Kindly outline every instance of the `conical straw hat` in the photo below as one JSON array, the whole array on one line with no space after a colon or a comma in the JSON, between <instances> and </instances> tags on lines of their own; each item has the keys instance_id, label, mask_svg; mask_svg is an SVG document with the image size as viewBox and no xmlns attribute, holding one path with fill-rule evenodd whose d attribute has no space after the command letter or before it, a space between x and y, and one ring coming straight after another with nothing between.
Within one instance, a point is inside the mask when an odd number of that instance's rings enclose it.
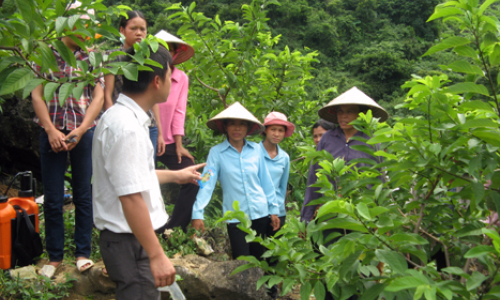
<instances>
[{"instance_id":1,"label":"conical straw hat","mask_svg":"<svg viewBox=\"0 0 500 300\"><path fill-rule=\"evenodd\" d=\"M159 32L155 34L155 37L159 38L163 40L168 43L173 43L180 44L182 50L176 54L175 58L173 61L173 65L176 65L184 62L191 58L194 54L194 48L190 45L177 37L171 34L164 30L160 30Z\"/></svg>"},{"instance_id":2,"label":"conical straw hat","mask_svg":"<svg viewBox=\"0 0 500 300\"><path fill-rule=\"evenodd\" d=\"M335 107L342 105L355 105L366 106L370 108L374 117L379 118L379 122L386 121L389 117L389 115L385 109L383 108L371 98L354 86L350 89L334 99L318 111L320 117L326 120L334 123L338 123Z\"/></svg>"},{"instance_id":3,"label":"conical straw hat","mask_svg":"<svg viewBox=\"0 0 500 300\"><path fill-rule=\"evenodd\" d=\"M219 132L226 133L223 121L229 119L235 119L247 121L251 122L248 130L247 135L257 134L263 131L265 128L257 118L238 102L235 102L228 107L224 110L212 118L207 122L207 126L214 131Z\"/></svg>"}]
</instances>

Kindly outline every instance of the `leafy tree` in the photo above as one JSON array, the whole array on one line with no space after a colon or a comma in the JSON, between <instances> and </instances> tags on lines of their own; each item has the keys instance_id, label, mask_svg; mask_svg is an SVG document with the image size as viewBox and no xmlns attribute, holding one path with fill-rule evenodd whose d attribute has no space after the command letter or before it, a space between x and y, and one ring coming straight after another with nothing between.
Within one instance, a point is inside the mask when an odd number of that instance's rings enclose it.
<instances>
[{"instance_id":1,"label":"leafy tree","mask_svg":"<svg viewBox=\"0 0 500 300\"><path fill-rule=\"evenodd\" d=\"M132 79L137 77L138 70L151 70L147 65L155 63L147 59L149 52L148 44L155 50L159 44L153 39L136 46L136 53L134 59L137 64L121 62L111 62L115 56L126 53L117 51L108 57L93 47L98 41L96 37L101 36L107 40L118 41L119 33L117 29L111 25L111 16L121 16L128 7L124 6L113 6L107 7L99 1L83 0L80 7L73 9L69 9L70 4L76 2L72 0L41 1L37 0L12 0L4 3L0 17L0 55L2 59L0 63L0 105L5 97L10 97L13 93L18 92L20 97L27 98L33 89L40 84L44 84L44 96L47 101L56 89L59 89L61 104L66 99L65 95L73 95L77 98L81 95L84 86L95 81L94 79L109 73L116 74L122 74ZM57 71L58 67L51 48L56 49L66 63L81 70L76 78L72 78L72 82L67 82L68 78L53 80L43 75L48 71ZM90 63L94 66L94 70L90 73L88 62L77 61L72 51L59 39L68 35L83 49L89 49ZM94 9L95 14L88 14L89 20L79 17L90 9ZM42 70L39 74L32 66L33 62L41 66ZM82 36L85 41L78 40L77 35Z\"/></svg>"},{"instance_id":2,"label":"leafy tree","mask_svg":"<svg viewBox=\"0 0 500 300\"><path fill-rule=\"evenodd\" d=\"M341 159L334 159L329 153L305 151L308 160L320 162L317 185L325 195L318 201L322 204L315 221L306 225L293 218L276 238L263 240L248 228L248 218L240 211L227 214L223 219L238 218L242 221L241 228L249 233L249 239L259 241L269 249L264 255L279 262L275 267L251 257L241 257L250 263L239 268L239 271L256 265L268 272L258 283L272 285L283 282L283 293L287 293L294 285L301 284L301 299L308 299L312 292L317 299L323 299L327 289L340 300L356 294L362 299L500 299L500 237L497 223L486 221L500 210L500 151L500 111L498 102L500 51L498 19L493 15L492 1L463 0L446 2L437 6L429 21L440 19L457 22L461 29L460 33L442 40L428 50L425 56L451 50L456 56L456 60L441 68L464 75L461 81L453 81L445 74L421 77L416 75L402 86L407 92L406 101L398 107L414 111L416 115L397 117L393 125L378 123L369 112L354 122L355 127L371 136L367 144L380 144L380 151L361 146L356 149L384 158L383 162L360 160L347 164ZM334 232L324 240L323 231L331 228L349 231L344 236ZM357 162L370 163L372 167L356 167ZM326 240L341 237L334 243L325 247ZM328 178L335 178L338 187L336 191ZM381 181L381 174L387 180Z\"/></svg>"}]
</instances>

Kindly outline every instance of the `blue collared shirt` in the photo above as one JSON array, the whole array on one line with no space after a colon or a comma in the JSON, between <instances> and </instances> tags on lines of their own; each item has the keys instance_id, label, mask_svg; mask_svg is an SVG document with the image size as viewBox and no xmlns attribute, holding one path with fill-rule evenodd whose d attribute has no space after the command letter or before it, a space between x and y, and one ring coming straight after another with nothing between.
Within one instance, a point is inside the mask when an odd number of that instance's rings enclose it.
<instances>
[{"instance_id":1,"label":"blue collared shirt","mask_svg":"<svg viewBox=\"0 0 500 300\"><path fill-rule=\"evenodd\" d=\"M219 181L223 192L223 214L227 211L233 211L233 202L238 200L240 209L248 215L251 220L278 214L279 210L276 198L274 185L261 152L261 148L256 143L245 140L241 154L227 140L211 148L203 174L210 170L213 174L203 187L199 189L195 203L193 207L192 219L203 219L204 208L206 207L210 200L217 181ZM235 219L228 221L231 223L239 222Z\"/></svg>"},{"instance_id":2,"label":"blue collared shirt","mask_svg":"<svg viewBox=\"0 0 500 300\"><path fill-rule=\"evenodd\" d=\"M284 151L277 145L278 152L277 156L272 159L270 157L262 142L260 142L261 150L268 169L274 185L276 193L276 198L279 208L279 212L278 216L281 217L286 215L285 204L288 180L289 178L290 162L289 155Z\"/></svg>"}]
</instances>

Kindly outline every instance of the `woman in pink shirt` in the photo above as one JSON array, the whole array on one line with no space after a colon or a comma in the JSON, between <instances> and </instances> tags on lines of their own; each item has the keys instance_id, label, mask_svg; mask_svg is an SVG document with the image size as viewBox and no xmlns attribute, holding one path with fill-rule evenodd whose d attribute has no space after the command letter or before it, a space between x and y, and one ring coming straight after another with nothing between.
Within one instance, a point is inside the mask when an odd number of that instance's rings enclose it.
<instances>
[{"instance_id":1,"label":"woman in pink shirt","mask_svg":"<svg viewBox=\"0 0 500 300\"><path fill-rule=\"evenodd\" d=\"M194 165L194 157L183 147L182 140L184 133L184 128L189 82L188 76L182 71L174 67L192 57L194 53L194 49L185 42L163 30L162 30L154 36L166 41L169 47L169 51L173 59L170 93L166 102L159 104L160 118L163 137L165 144L165 154L156 158L171 170L178 170L189 166ZM199 188L196 184L183 184L179 194L175 202L175 208L167 224L166 228L170 228L181 227L184 232L191 221L192 208Z\"/></svg>"}]
</instances>

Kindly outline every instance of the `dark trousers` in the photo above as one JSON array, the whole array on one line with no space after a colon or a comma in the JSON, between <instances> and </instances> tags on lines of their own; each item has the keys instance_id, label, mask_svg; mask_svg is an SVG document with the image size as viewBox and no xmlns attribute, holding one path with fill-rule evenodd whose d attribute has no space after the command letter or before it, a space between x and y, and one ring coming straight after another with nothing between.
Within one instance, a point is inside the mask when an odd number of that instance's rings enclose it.
<instances>
[{"instance_id":1,"label":"dark trousers","mask_svg":"<svg viewBox=\"0 0 500 300\"><path fill-rule=\"evenodd\" d=\"M248 234L238 228L237 227L239 223L228 223L227 227L230 243L232 251L233 260L243 255L251 255L259 259L265 251L265 247L255 242L247 243L245 237ZM256 231L257 235L266 236L268 227L270 222L270 217L264 217L258 219L252 220L251 228Z\"/></svg>"},{"instance_id":2,"label":"dark trousers","mask_svg":"<svg viewBox=\"0 0 500 300\"><path fill-rule=\"evenodd\" d=\"M187 228L191 221L192 214L192 210L200 186L191 183L182 185L178 196L175 202L175 206L173 212L168 221L166 228L170 228L181 227L184 232L186 232ZM179 170L194 165L191 159L183 156L180 165L178 162L178 158L176 152L176 144L167 144L166 146L165 153L161 156L156 158L171 170Z\"/></svg>"},{"instance_id":3,"label":"dark trousers","mask_svg":"<svg viewBox=\"0 0 500 300\"><path fill-rule=\"evenodd\" d=\"M160 293L155 287L154 279L150 267L150 261L147 254L133 234L123 233L115 233L108 230L103 230L100 234L99 244L104 264L106 265L106 269L110 279L116 283L116 300L122 300L151 299L160 300Z\"/></svg>"},{"instance_id":4,"label":"dark trousers","mask_svg":"<svg viewBox=\"0 0 500 300\"><path fill-rule=\"evenodd\" d=\"M153 146L154 152L154 158L156 162L157 153L158 149L157 148L158 130L159 129L155 126L153 127L149 127L150 140L151 140Z\"/></svg>"},{"instance_id":5,"label":"dark trousers","mask_svg":"<svg viewBox=\"0 0 500 300\"><path fill-rule=\"evenodd\" d=\"M75 232L74 237L75 251L74 256L90 257L91 247L91 237L93 222L91 187L92 165L92 143L94 128L88 130L81 138L78 144L70 152L64 151L58 153L52 152L48 136L42 127L40 135L40 151L42 179L44 191L44 200L45 236L46 247L50 261L59 261L63 260L64 250L64 226L63 213L64 191L64 182L67 165L67 159L69 154L72 170L72 182L73 202L75 206ZM62 130L63 134L67 134L71 131Z\"/></svg>"}]
</instances>

